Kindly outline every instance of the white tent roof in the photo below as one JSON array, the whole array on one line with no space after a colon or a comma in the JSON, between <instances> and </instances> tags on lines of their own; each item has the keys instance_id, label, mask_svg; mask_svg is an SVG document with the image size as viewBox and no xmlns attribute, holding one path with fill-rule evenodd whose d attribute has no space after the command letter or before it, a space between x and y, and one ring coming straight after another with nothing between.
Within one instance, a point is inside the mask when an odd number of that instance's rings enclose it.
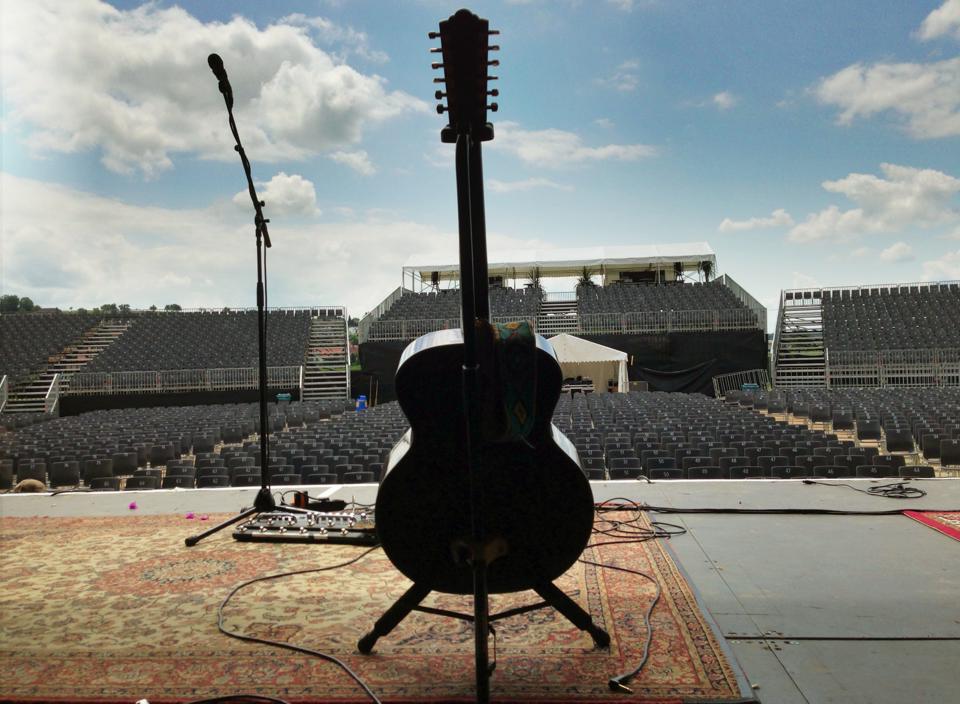
<instances>
[{"instance_id":1,"label":"white tent roof","mask_svg":"<svg viewBox=\"0 0 960 704\"><path fill-rule=\"evenodd\" d=\"M647 267L657 264L671 264L682 261L689 268L696 268L700 262L709 261L716 270L716 255L708 243L704 242L598 247L512 250L492 251L488 253L488 271L491 276L499 275L510 276L517 272L525 273L534 267L539 267L541 276L575 276L581 273L583 268L593 269L596 274L599 269L620 270ZM426 281L435 270L444 279L457 278L459 270L458 255L454 252L415 254L408 258L403 267L404 275L417 273Z\"/></svg>"},{"instance_id":2,"label":"white tent roof","mask_svg":"<svg viewBox=\"0 0 960 704\"><path fill-rule=\"evenodd\" d=\"M609 380L614 380L616 392L627 392L629 387L627 365L628 357L627 353L567 334L563 333L548 339L553 347L565 377L579 376L592 379L595 392L607 392Z\"/></svg>"},{"instance_id":3,"label":"white tent roof","mask_svg":"<svg viewBox=\"0 0 960 704\"><path fill-rule=\"evenodd\" d=\"M626 361L628 357L628 353L564 333L548 338L560 362L569 362L586 363L593 362Z\"/></svg>"}]
</instances>

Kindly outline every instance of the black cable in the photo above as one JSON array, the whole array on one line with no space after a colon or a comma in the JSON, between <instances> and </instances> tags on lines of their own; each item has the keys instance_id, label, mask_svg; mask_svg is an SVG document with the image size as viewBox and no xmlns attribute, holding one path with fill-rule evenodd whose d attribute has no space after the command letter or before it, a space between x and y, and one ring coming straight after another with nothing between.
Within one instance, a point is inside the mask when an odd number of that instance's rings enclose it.
<instances>
[{"instance_id":1,"label":"black cable","mask_svg":"<svg viewBox=\"0 0 960 704\"><path fill-rule=\"evenodd\" d=\"M810 508L802 509L791 508L775 509L764 508L758 509L734 508L678 508L647 505L644 510L657 513L676 514L732 514L755 515L830 515L853 516L877 516L902 515L904 509L894 509L870 511L843 510ZM925 507L917 510L928 512L951 512L957 509L946 509Z\"/></svg>"},{"instance_id":2,"label":"black cable","mask_svg":"<svg viewBox=\"0 0 960 704\"><path fill-rule=\"evenodd\" d=\"M917 487L909 486L903 482L879 485L872 486L865 490L855 486L845 483L831 483L805 479L802 483L810 485L816 484L822 486L839 486L846 487L855 491L873 496L897 499L909 499L920 498L927 495L927 492Z\"/></svg>"},{"instance_id":3,"label":"black cable","mask_svg":"<svg viewBox=\"0 0 960 704\"><path fill-rule=\"evenodd\" d=\"M263 576L248 580L233 588L222 602L218 608L217 626L221 633L230 637L249 642L253 642L294 651L311 655L336 664L352 678L376 704L382 704L378 698L364 681L343 661L332 655L293 644L237 633L228 632L224 626L224 609L235 594L244 588L258 582L272 580L290 576L315 573L337 569L353 564L368 555L380 546L376 546L368 549L351 559L331 566L292 571Z\"/></svg>"},{"instance_id":4,"label":"black cable","mask_svg":"<svg viewBox=\"0 0 960 704\"><path fill-rule=\"evenodd\" d=\"M641 576L650 581L656 588L656 594L643 615L646 632L646 637L641 658L638 665L631 671L612 677L608 680L608 685L611 690L617 692L632 693L632 690L625 685L639 674L648 661L652 639L653 629L651 619L652 612L662 595L662 588L658 581L653 577L641 571L609 564L601 563L583 559L578 559L582 563L606 569L621 571Z\"/></svg>"}]
</instances>

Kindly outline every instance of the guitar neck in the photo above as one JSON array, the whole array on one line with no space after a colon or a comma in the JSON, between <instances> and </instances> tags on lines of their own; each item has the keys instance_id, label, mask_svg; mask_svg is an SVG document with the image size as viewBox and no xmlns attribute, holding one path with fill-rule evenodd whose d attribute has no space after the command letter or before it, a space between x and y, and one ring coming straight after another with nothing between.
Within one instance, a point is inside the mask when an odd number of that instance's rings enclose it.
<instances>
[{"instance_id":1,"label":"guitar neck","mask_svg":"<svg viewBox=\"0 0 960 704\"><path fill-rule=\"evenodd\" d=\"M480 142L472 139L467 132L458 137L456 147L456 171L459 225L460 277L462 312L465 343L473 337L473 324L476 319L489 320L489 301L482 174L481 149Z\"/></svg>"},{"instance_id":2,"label":"guitar neck","mask_svg":"<svg viewBox=\"0 0 960 704\"><path fill-rule=\"evenodd\" d=\"M470 158L469 162L470 174L471 235L473 258L473 278L475 318L490 321L488 262L486 240L485 215L481 142L478 140L470 140Z\"/></svg>"}]
</instances>

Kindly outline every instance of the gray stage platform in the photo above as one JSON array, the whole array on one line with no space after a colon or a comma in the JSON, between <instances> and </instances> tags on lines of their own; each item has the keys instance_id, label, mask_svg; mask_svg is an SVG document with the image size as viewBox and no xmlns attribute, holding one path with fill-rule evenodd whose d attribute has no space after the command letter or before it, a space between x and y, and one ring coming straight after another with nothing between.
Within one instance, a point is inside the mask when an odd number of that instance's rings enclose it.
<instances>
[{"instance_id":1,"label":"gray stage platform","mask_svg":"<svg viewBox=\"0 0 960 704\"><path fill-rule=\"evenodd\" d=\"M666 542L727 640L730 649L763 704L842 702L884 704L960 702L960 543L904 516L680 514L650 514L653 519L684 525L689 532ZM869 496L845 488L803 484L799 481L735 481L593 482L594 496L601 501L619 496L651 505L678 508L774 508L852 510L927 509L960 510L960 479L911 481L929 493L922 499L901 501ZM256 489L208 489L73 495L0 496L0 515L128 515L131 500L146 514L184 511L229 512L251 505ZM326 495L368 503L375 500L376 486L356 485L325 489ZM863 489L872 481L847 480Z\"/></svg>"}]
</instances>

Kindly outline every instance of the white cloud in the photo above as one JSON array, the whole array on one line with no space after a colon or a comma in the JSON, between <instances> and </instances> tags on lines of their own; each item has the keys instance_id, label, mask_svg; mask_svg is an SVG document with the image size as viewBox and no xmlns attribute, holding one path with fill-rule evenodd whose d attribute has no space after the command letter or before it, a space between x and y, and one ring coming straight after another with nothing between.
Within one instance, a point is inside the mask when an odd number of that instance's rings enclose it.
<instances>
[{"instance_id":1,"label":"white cloud","mask_svg":"<svg viewBox=\"0 0 960 704\"><path fill-rule=\"evenodd\" d=\"M621 92L632 92L639 86L639 77L637 73L640 63L636 60L627 60L620 64L609 77L597 79L597 83L605 87L611 88Z\"/></svg>"},{"instance_id":2,"label":"white cloud","mask_svg":"<svg viewBox=\"0 0 960 704\"><path fill-rule=\"evenodd\" d=\"M3 81L9 119L28 131L27 143L37 151L73 152L99 150L103 164L115 172L152 175L172 167L174 154L188 153L211 159L235 160L223 102L206 62L209 52L221 54L234 91L237 119L248 154L260 161L304 158L359 142L366 127L412 111L427 111L427 104L401 91L389 91L382 78L357 71L316 46L306 25L281 22L261 29L239 16L225 23L203 22L179 7L162 8L152 2L131 10L119 10L99 0L4 2Z\"/></svg>"},{"instance_id":3,"label":"white cloud","mask_svg":"<svg viewBox=\"0 0 960 704\"><path fill-rule=\"evenodd\" d=\"M589 147L584 145L580 136L574 133L557 129L533 130L522 130L518 123L508 121L497 124L496 139L490 143L492 148L512 152L523 161L534 166L547 167L556 167L586 162L607 160L630 161L651 157L657 154L657 147L641 144L611 144L595 147Z\"/></svg>"},{"instance_id":4,"label":"white cloud","mask_svg":"<svg viewBox=\"0 0 960 704\"><path fill-rule=\"evenodd\" d=\"M846 196L859 207L842 211L836 204L808 216L805 221L794 226L788 236L791 241L806 242L830 238L851 239L861 235L901 231L909 227L927 228L951 223L960 218L960 212L951 205L960 188L960 179L932 169L921 169L882 163L883 178L870 174L853 173L837 181L826 181L821 185L828 191Z\"/></svg>"},{"instance_id":5,"label":"white cloud","mask_svg":"<svg viewBox=\"0 0 960 704\"><path fill-rule=\"evenodd\" d=\"M366 150L351 151L353 152L341 151L337 151L330 154L330 158L334 161L342 164L365 176L369 176L376 173L376 168L370 160Z\"/></svg>"},{"instance_id":6,"label":"white cloud","mask_svg":"<svg viewBox=\"0 0 960 704\"><path fill-rule=\"evenodd\" d=\"M923 272L922 279L926 281L949 280L956 280L960 279L960 250L953 252L948 252L937 259L923 262Z\"/></svg>"},{"instance_id":7,"label":"white cloud","mask_svg":"<svg viewBox=\"0 0 960 704\"><path fill-rule=\"evenodd\" d=\"M547 179L535 177L516 181L502 181L495 179L488 179L486 185L491 192L502 193L526 191L538 188L546 188L564 191L573 191L573 187Z\"/></svg>"},{"instance_id":8,"label":"white cloud","mask_svg":"<svg viewBox=\"0 0 960 704\"><path fill-rule=\"evenodd\" d=\"M596 125L605 129L610 129L614 127L614 123L611 119L604 117L594 119L593 123Z\"/></svg>"},{"instance_id":9,"label":"white cloud","mask_svg":"<svg viewBox=\"0 0 960 704\"><path fill-rule=\"evenodd\" d=\"M913 250L911 246L901 241L894 244L882 250L879 255L881 260L892 263L910 261L914 260Z\"/></svg>"},{"instance_id":10,"label":"white cloud","mask_svg":"<svg viewBox=\"0 0 960 704\"><path fill-rule=\"evenodd\" d=\"M918 32L919 37L923 40L928 40L943 36L951 36L960 40L960 0L946 0L941 6L930 13L924 20Z\"/></svg>"},{"instance_id":11,"label":"white cloud","mask_svg":"<svg viewBox=\"0 0 960 704\"><path fill-rule=\"evenodd\" d=\"M793 225L794 221L791 215L783 209L775 209L769 217L756 217L740 221L736 221L726 217L720 224L718 228L719 232L729 232L744 231L762 228L789 226Z\"/></svg>"},{"instance_id":12,"label":"white cloud","mask_svg":"<svg viewBox=\"0 0 960 704\"><path fill-rule=\"evenodd\" d=\"M375 63L385 63L389 61L389 57L385 52L373 49L369 43L369 38L364 32L358 31L351 27L339 25L325 18L319 17L308 17L300 13L294 13L281 19L278 23L305 26L311 28L314 34L321 43L341 46L339 59L343 59L352 54Z\"/></svg>"},{"instance_id":13,"label":"white cloud","mask_svg":"<svg viewBox=\"0 0 960 704\"><path fill-rule=\"evenodd\" d=\"M264 207L265 217L269 218L274 216L285 215L319 215L320 211L316 205L316 194L314 184L310 181L297 174L289 175L281 171L273 177L269 182L257 184L259 198L266 203ZM233 198L233 202L252 213L252 205L248 191L244 190L236 194Z\"/></svg>"},{"instance_id":14,"label":"white cloud","mask_svg":"<svg viewBox=\"0 0 960 704\"><path fill-rule=\"evenodd\" d=\"M723 111L727 110L735 106L739 99L733 94L727 91L723 91L714 95L711 99L712 104L720 110Z\"/></svg>"},{"instance_id":15,"label":"white cloud","mask_svg":"<svg viewBox=\"0 0 960 704\"><path fill-rule=\"evenodd\" d=\"M933 63L879 63L867 66L859 63L847 67L833 75L823 79L813 91L822 103L835 106L841 109L837 119L840 124L849 125L858 117L867 118L879 113L890 111L898 115L904 122L906 131L912 136L919 139L950 137L960 135L960 57Z\"/></svg>"},{"instance_id":16,"label":"white cloud","mask_svg":"<svg viewBox=\"0 0 960 704\"><path fill-rule=\"evenodd\" d=\"M858 258L865 258L873 256L874 250L869 247L859 247L852 250L851 253L852 256Z\"/></svg>"},{"instance_id":17,"label":"white cloud","mask_svg":"<svg viewBox=\"0 0 960 704\"><path fill-rule=\"evenodd\" d=\"M185 307L254 307L252 279L254 246L251 217L234 206L183 209L137 206L59 186L0 173L0 259L3 263L2 292L29 297L42 306L91 307L109 302L127 303L137 308L176 302ZM456 233L392 216L371 213L361 218L334 223L313 222L286 225L280 218L271 224L271 235L269 295L273 306L346 305L352 314L361 314L379 303L397 284L400 268L412 252L447 250L451 262L456 261ZM542 248L544 243L491 232L487 238L491 250ZM275 272L306 272L309 276L282 276ZM268 215L274 210L268 200Z\"/></svg>"}]
</instances>

